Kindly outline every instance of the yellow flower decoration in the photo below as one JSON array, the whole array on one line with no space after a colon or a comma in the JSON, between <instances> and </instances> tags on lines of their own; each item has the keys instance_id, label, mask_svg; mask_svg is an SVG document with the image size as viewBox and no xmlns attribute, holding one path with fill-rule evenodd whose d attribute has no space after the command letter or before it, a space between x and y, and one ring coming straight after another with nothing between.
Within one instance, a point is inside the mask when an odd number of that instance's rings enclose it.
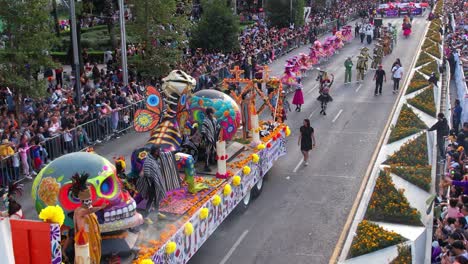
<instances>
[{"instance_id":1,"label":"yellow flower decoration","mask_svg":"<svg viewBox=\"0 0 468 264\"><path fill-rule=\"evenodd\" d=\"M258 145L257 148L258 150L262 150L266 148L265 144L262 143Z\"/></svg>"},{"instance_id":2,"label":"yellow flower decoration","mask_svg":"<svg viewBox=\"0 0 468 264\"><path fill-rule=\"evenodd\" d=\"M288 125L286 128L286 129L285 133L287 137L289 137L291 133L291 131Z\"/></svg>"},{"instance_id":3,"label":"yellow flower decoration","mask_svg":"<svg viewBox=\"0 0 468 264\"><path fill-rule=\"evenodd\" d=\"M139 264L154 264L154 262L150 259L145 259L141 261L140 260Z\"/></svg>"},{"instance_id":4,"label":"yellow flower decoration","mask_svg":"<svg viewBox=\"0 0 468 264\"><path fill-rule=\"evenodd\" d=\"M138 156L140 160L143 159L145 159L148 153L145 151L141 151L143 152L140 152Z\"/></svg>"},{"instance_id":5,"label":"yellow flower decoration","mask_svg":"<svg viewBox=\"0 0 468 264\"><path fill-rule=\"evenodd\" d=\"M39 219L43 220L44 222L55 223L60 225L61 227L64 222L65 217L63 209L59 206L57 205L55 206L47 206L46 208L42 209L39 215Z\"/></svg>"},{"instance_id":6,"label":"yellow flower decoration","mask_svg":"<svg viewBox=\"0 0 468 264\"><path fill-rule=\"evenodd\" d=\"M246 175L250 174L251 170L252 169L248 166L244 166L242 170L243 174Z\"/></svg>"},{"instance_id":7,"label":"yellow flower decoration","mask_svg":"<svg viewBox=\"0 0 468 264\"><path fill-rule=\"evenodd\" d=\"M61 185L60 184L55 178L50 177L46 177L41 180L38 192L39 197L46 205L53 206L57 203L57 199L60 189Z\"/></svg>"},{"instance_id":8,"label":"yellow flower decoration","mask_svg":"<svg viewBox=\"0 0 468 264\"><path fill-rule=\"evenodd\" d=\"M171 241L167 243L165 250L166 254L170 255L171 254L175 252L177 248L177 244L175 242Z\"/></svg>"},{"instance_id":9,"label":"yellow flower decoration","mask_svg":"<svg viewBox=\"0 0 468 264\"><path fill-rule=\"evenodd\" d=\"M194 229L193 225L189 222L185 224L184 229L184 234L187 236L189 236L193 233Z\"/></svg>"},{"instance_id":10,"label":"yellow flower decoration","mask_svg":"<svg viewBox=\"0 0 468 264\"><path fill-rule=\"evenodd\" d=\"M213 196L213 200L212 202L214 206L218 206L221 202L221 197L219 195L215 195Z\"/></svg>"},{"instance_id":11,"label":"yellow flower decoration","mask_svg":"<svg viewBox=\"0 0 468 264\"><path fill-rule=\"evenodd\" d=\"M252 153L252 160L254 163L258 163L260 159L259 155L254 153L253 155Z\"/></svg>"},{"instance_id":12,"label":"yellow flower decoration","mask_svg":"<svg viewBox=\"0 0 468 264\"><path fill-rule=\"evenodd\" d=\"M226 184L224 187L224 188L223 192L224 196L229 196L231 194L232 190L231 186L230 184Z\"/></svg>"},{"instance_id":13,"label":"yellow flower decoration","mask_svg":"<svg viewBox=\"0 0 468 264\"><path fill-rule=\"evenodd\" d=\"M241 182L241 177L237 175L235 177L234 175L232 182L234 186L239 186Z\"/></svg>"},{"instance_id":14,"label":"yellow flower decoration","mask_svg":"<svg viewBox=\"0 0 468 264\"><path fill-rule=\"evenodd\" d=\"M202 220L206 219L208 217L209 213L209 209L207 208L202 208L200 211L199 218Z\"/></svg>"}]
</instances>

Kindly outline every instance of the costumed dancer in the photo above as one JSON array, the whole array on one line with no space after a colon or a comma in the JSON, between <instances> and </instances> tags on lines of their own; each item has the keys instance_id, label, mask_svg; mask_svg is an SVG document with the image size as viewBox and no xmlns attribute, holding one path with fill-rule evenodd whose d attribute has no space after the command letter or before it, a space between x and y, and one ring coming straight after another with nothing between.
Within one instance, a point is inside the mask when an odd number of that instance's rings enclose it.
<instances>
[{"instance_id":1,"label":"costumed dancer","mask_svg":"<svg viewBox=\"0 0 468 264\"><path fill-rule=\"evenodd\" d=\"M117 158L114 158L114 161L118 178L121 180L122 185L123 189L127 190L130 194L133 197L136 193L135 185L136 183L135 178L131 178L127 177L126 170L126 166L125 157L121 156Z\"/></svg>"},{"instance_id":2,"label":"costumed dancer","mask_svg":"<svg viewBox=\"0 0 468 264\"><path fill-rule=\"evenodd\" d=\"M335 46L337 50L340 49L344 47L344 37L341 31L338 31L335 35L336 39L335 40Z\"/></svg>"},{"instance_id":3,"label":"costumed dancer","mask_svg":"<svg viewBox=\"0 0 468 264\"><path fill-rule=\"evenodd\" d=\"M345 79L344 83L347 84L347 83L351 83L352 79L352 71L353 63L351 57L348 57L344 63L345 69Z\"/></svg>"},{"instance_id":4,"label":"costumed dancer","mask_svg":"<svg viewBox=\"0 0 468 264\"><path fill-rule=\"evenodd\" d=\"M325 59L326 61L326 56L323 50L323 46L321 42L318 40L316 40L313 46L315 49L316 54L319 61L319 62Z\"/></svg>"},{"instance_id":5,"label":"costumed dancer","mask_svg":"<svg viewBox=\"0 0 468 264\"><path fill-rule=\"evenodd\" d=\"M333 47L333 43L334 41L330 38L329 40L328 38L326 42L328 47L326 50L326 53L329 58L333 56L335 53L335 48Z\"/></svg>"},{"instance_id":6,"label":"costumed dancer","mask_svg":"<svg viewBox=\"0 0 468 264\"><path fill-rule=\"evenodd\" d=\"M379 64L380 65L382 63L383 53L383 49L381 44L380 43L376 43L374 49L373 60L371 65L371 69L372 69L376 70Z\"/></svg>"},{"instance_id":7,"label":"costumed dancer","mask_svg":"<svg viewBox=\"0 0 468 264\"><path fill-rule=\"evenodd\" d=\"M403 30L403 35L407 38L411 33L411 23L409 18L407 17L409 16L405 16L403 20L402 28Z\"/></svg>"},{"instance_id":8,"label":"costumed dancer","mask_svg":"<svg viewBox=\"0 0 468 264\"><path fill-rule=\"evenodd\" d=\"M317 53L313 45L312 47L310 47L309 57L309 61L311 65L315 65L318 64L318 58Z\"/></svg>"},{"instance_id":9,"label":"costumed dancer","mask_svg":"<svg viewBox=\"0 0 468 264\"><path fill-rule=\"evenodd\" d=\"M295 105L296 105L296 107L295 111L300 112L301 112L301 107L303 103L304 105L304 99L302 89L301 79L299 78L297 78L297 82L298 84L295 91L292 103Z\"/></svg>"},{"instance_id":10,"label":"costumed dancer","mask_svg":"<svg viewBox=\"0 0 468 264\"><path fill-rule=\"evenodd\" d=\"M369 59L373 60L372 59L369 54L368 51L370 50L366 47L362 47L364 48L361 48L361 52L360 55L362 55L364 60L364 71L366 72L368 69L368 61Z\"/></svg>"},{"instance_id":11,"label":"costumed dancer","mask_svg":"<svg viewBox=\"0 0 468 264\"><path fill-rule=\"evenodd\" d=\"M319 94L320 94L317 99L317 100L321 102L321 109L320 114L326 115L326 110L328 102L330 102L333 100L329 93L330 91L331 85L333 84L334 78L333 74L331 74L331 79L328 73L324 71L320 71L320 73L317 79L320 83L320 87Z\"/></svg>"},{"instance_id":12,"label":"costumed dancer","mask_svg":"<svg viewBox=\"0 0 468 264\"><path fill-rule=\"evenodd\" d=\"M309 71L311 67L309 60L307 55L303 53L301 53L300 56L300 58L298 62L300 66L301 75L305 77L306 75L307 77L307 71Z\"/></svg>"},{"instance_id":13,"label":"costumed dancer","mask_svg":"<svg viewBox=\"0 0 468 264\"><path fill-rule=\"evenodd\" d=\"M358 55L358 58L356 66L357 74L357 82L361 82L364 80L365 70L365 63L366 65L365 59L363 55Z\"/></svg>"},{"instance_id":14,"label":"costumed dancer","mask_svg":"<svg viewBox=\"0 0 468 264\"><path fill-rule=\"evenodd\" d=\"M209 167L210 159L214 158L216 154L216 142L218 138L218 135L220 128L216 119L214 116L214 108L206 108L206 115L203 121L201 132L205 148L205 164L204 171L211 171Z\"/></svg>"},{"instance_id":15,"label":"costumed dancer","mask_svg":"<svg viewBox=\"0 0 468 264\"><path fill-rule=\"evenodd\" d=\"M282 77L281 78L281 82L285 85L287 86L286 90L291 90L291 87L297 85L296 77L295 73L292 72L293 67L294 67L292 64L288 63L285 66L285 71Z\"/></svg>"},{"instance_id":16,"label":"costumed dancer","mask_svg":"<svg viewBox=\"0 0 468 264\"><path fill-rule=\"evenodd\" d=\"M153 144L150 148L148 154L145 159L142 170L136 184L136 188L141 197L142 198L147 200L146 207L146 221L149 225L153 223L148 216L153 206L157 213L159 218L163 219L165 216L159 213L159 204L166 195L166 191L163 176L161 165L159 159L161 152L159 146Z\"/></svg>"},{"instance_id":17,"label":"costumed dancer","mask_svg":"<svg viewBox=\"0 0 468 264\"><path fill-rule=\"evenodd\" d=\"M80 200L81 206L75 209L73 218L75 231L75 263L83 263L100 264L101 256L101 233L98 220L95 213L100 210L105 208L107 205L105 204L98 207L93 207L92 204L93 203L90 189L86 182L90 174L81 174L76 173L72 178L72 185L71 190L72 194ZM86 237L87 244L89 245L89 255L87 255L86 245L81 245L80 241L83 241L82 237ZM89 257L90 262L86 262Z\"/></svg>"}]
</instances>

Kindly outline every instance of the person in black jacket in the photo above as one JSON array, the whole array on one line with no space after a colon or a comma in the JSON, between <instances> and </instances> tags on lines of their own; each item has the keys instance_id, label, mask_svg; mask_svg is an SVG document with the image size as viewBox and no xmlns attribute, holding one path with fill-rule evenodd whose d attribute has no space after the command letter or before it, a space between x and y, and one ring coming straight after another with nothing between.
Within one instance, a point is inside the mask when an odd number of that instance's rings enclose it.
<instances>
[{"instance_id":1,"label":"person in black jacket","mask_svg":"<svg viewBox=\"0 0 468 264\"><path fill-rule=\"evenodd\" d=\"M438 116L438 120L432 127L428 129L428 131L432 131L436 130L437 132L437 144L439 148L439 153L442 159L446 158L445 157L445 141L444 137L448 136L450 130L449 127L448 122L443 113L439 113Z\"/></svg>"},{"instance_id":2,"label":"person in black jacket","mask_svg":"<svg viewBox=\"0 0 468 264\"><path fill-rule=\"evenodd\" d=\"M464 122L463 125L463 129L459 133L457 136L457 142L459 146L463 146L465 151L465 154L468 153L468 122Z\"/></svg>"}]
</instances>

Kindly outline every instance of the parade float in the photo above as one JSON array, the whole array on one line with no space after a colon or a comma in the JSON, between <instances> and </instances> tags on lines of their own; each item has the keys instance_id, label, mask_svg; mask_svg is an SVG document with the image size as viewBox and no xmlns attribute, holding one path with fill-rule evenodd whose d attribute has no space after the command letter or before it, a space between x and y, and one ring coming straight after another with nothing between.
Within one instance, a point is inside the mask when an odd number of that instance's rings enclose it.
<instances>
[{"instance_id":1,"label":"parade float","mask_svg":"<svg viewBox=\"0 0 468 264\"><path fill-rule=\"evenodd\" d=\"M263 179L278 158L286 153L286 138L291 133L289 128L283 123L280 115L282 102L282 86L279 80L269 77L268 67L264 65L262 79L241 79L242 71L237 67L232 70L233 78L223 80L224 92L213 90L204 90L192 93L195 82L191 77L180 71L175 71L165 78L162 93L148 86L146 97L146 107L135 114L135 129L141 132L151 131L151 136L146 145L135 150L132 156L132 175L139 174L152 145L158 145L167 156L161 155L163 168L177 167L174 169L163 169L163 176L166 186L166 197L160 202L159 210L165 217L159 218L153 223L144 225L139 236L139 252L136 263L149 259L156 263L186 263L234 209L245 210L253 197L258 196L263 189ZM203 126L206 110L212 107L220 129L217 139L215 161L209 164L209 170L204 170L190 154L181 152L184 138L187 132L192 140ZM269 95L263 92L269 88Z\"/></svg>"},{"instance_id":2,"label":"parade float","mask_svg":"<svg viewBox=\"0 0 468 264\"><path fill-rule=\"evenodd\" d=\"M71 153L54 160L40 171L33 183L31 194L35 208L43 222L37 221L0 219L2 232L12 238L12 243L0 248L4 255L21 263L60 263L67 257L62 255L61 246L73 230L75 242L75 259L87 264L118 255L127 259L133 251L137 263L150 260L154 263L186 263L233 210L246 210L252 198L261 194L263 186L263 179L278 158L286 153L286 138L292 132L282 121L282 85L279 79L270 78L268 67L264 65L262 79L241 79L242 71L237 67L232 70L233 78L224 80L224 86L234 85L239 89L223 92L212 90L203 90L192 94L195 80L181 71L173 71L164 81L161 92L151 86L146 89L146 107L135 114L134 125L137 132L151 131L151 136L146 145L136 149L132 154L131 171L128 177L122 177L126 166L123 158L119 158L113 163L92 151ZM145 199L137 199L138 195L131 183L134 177L138 178L153 145L162 150L159 156L166 194L159 204L159 212L165 214L164 218L145 216L156 221L146 221L140 213L145 206ZM207 108L212 108L220 129L216 137L214 162L209 162L209 170L205 171L198 168L200 164L184 147L184 140L188 135L192 140L203 126ZM85 219L96 220L93 230L74 230L80 222L76 218L84 213L92 216ZM101 248L101 252L96 252L96 248Z\"/></svg>"},{"instance_id":3,"label":"parade float","mask_svg":"<svg viewBox=\"0 0 468 264\"><path fill-rule=\"evenodd\" d=\"M377 9L377 14L382 14L386 16L387 17L397 17L405 15L422 15L423 13L423 8L429 7L427 3L415 3L411 2L407 3L393 2L387 2L389 3L380 4Z\"/></svg>"}]
</instances>

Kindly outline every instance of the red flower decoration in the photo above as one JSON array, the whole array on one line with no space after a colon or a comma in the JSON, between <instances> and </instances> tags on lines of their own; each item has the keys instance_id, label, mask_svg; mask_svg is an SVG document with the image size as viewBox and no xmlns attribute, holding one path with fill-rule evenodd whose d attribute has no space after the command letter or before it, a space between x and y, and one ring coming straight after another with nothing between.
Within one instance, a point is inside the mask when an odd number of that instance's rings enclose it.
<instances>
[{"instance_id":1,"label":"red flower decoration","mask_svg":"<svg viewBox=\"0 0 468 264\"><path fill-rule=\"evenodd\" d=\"M267 148L271 148L272 144L271 146L271 143L268 143L267 146Z\"/></svg>"}]
</instances>

